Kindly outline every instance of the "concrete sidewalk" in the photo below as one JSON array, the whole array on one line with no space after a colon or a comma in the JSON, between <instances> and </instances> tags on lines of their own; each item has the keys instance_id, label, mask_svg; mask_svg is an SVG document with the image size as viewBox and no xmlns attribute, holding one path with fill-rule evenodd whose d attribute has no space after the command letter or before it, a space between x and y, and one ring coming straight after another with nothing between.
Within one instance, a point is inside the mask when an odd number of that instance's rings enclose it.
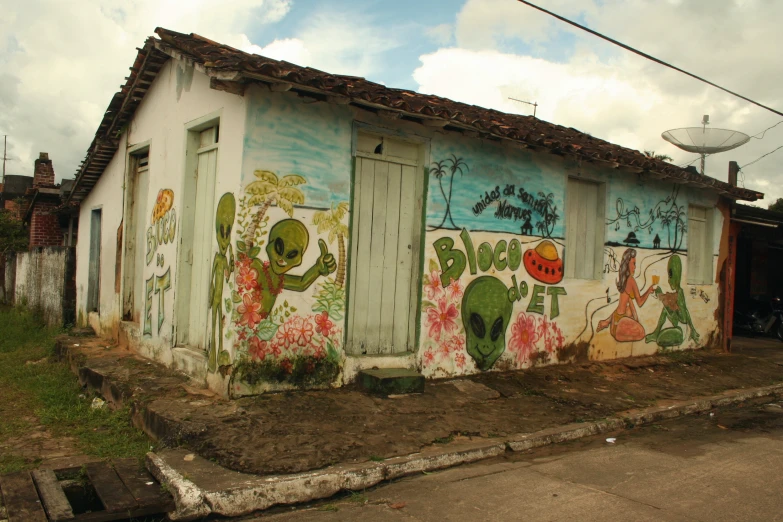
<instances>
[{"instance_id":1,"label":"concrete sidewalk","mask_svg":"<svg viewBox=\"0 0 783 522\"><path fill-rule=\"evenodd\" d=\"M533 368L523 372L481 374L469 378L428 382L424 394L387 398L370 396L352 387L325 391L285 393L227 401L189 385L187 378L121 350L106 347L100 339L62 337L58 342L58 352L67 359L83 381L116 405L130 404L135 423L165 446L182 448L148 456L148 465L157 478L170 484L179 504L175 517L185 519L212 513L234 516L280 504L300 502L331 495L343 489L361 489L393 478L487 458L508 451L521 451L542 445L620 429L759 397L774 398L783 392L783 343L762 340L734 344L743 351L731 355L700 351L614 361Z\"/></svg>"}]
</instances>

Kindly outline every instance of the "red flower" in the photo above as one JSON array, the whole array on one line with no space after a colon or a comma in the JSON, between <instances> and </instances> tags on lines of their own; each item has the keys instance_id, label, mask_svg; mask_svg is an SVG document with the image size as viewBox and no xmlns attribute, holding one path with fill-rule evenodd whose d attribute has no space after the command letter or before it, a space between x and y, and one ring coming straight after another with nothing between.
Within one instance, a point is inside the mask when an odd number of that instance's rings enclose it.
<instances>
[{"instance_id":1,"label":"red flower","mask_svg":"<svg viewBox=\"0 0 783 522\"><path fill-rule=\"evenodd\" d=\"M452 350L455 352L462 352L464 349L466 344L466 340L464 336L460 335L456 335L451 339L452 345Z\"/></svg>"},{"instance_id":2,"label":"red flower","mask_svg":"<svg viewBox=\"0 0 783 522\"><path fill-rule=\"evenodd\" d=\"M284 358L280 363L280 365L286 373L290 374L292 373L293 365L291 361L287 358Z\"/></svg>"},{"instance_id":3,"label":"red flower","mask_svg":"<svg viewBox=\"0 0 783 522\"><path fill-rule=\"evenodd\" d=\"M466 363L466 359L464 353L457 353L455 356L455 362L457 366L460 370L464 368Z\"/></svg>"},{"instance_id":4,"label":"red flower","mask_svg":"<svg viewBox=\"0 0 783 522\"><path fill-rule=\"evenodd\" d=\"M535 343L540 339L539 330L536 326L536 318L532 315L527 316L524 312L519 312L516 321L513 322L511 328L511 336L508 345L509 349L517 353L517 362L526 361L535 349Z\"/></svg>"},{"instance_id":5,"label":"red flower","mask_svg":"<svg viewBox=\"0 0 783 522\"><path fill-rule=\"evenodd\" d=\"M241 289L250 290L258 288L258 272L256 269L244 267L241 267L238 275L237 276L237 284Z\"/></svg>"},{"instance_id":6,"label":"red flower","mask_svg":"<svg viewBox=\"0 0 783 522\"><path fill-rule=\"evenodd\" d=\"M445 330L446 332L451 333L457 329L457 325L455 321L459 314L454 304L447 304L445 298L441 298L438 302L437 308L431 307L427 309L427 322L430 327L428 335L436 340L440 340L441 333Z\"/></svg>"},{"instance_id":7,"label":"red flower","mask_svg":"<svg viewBox=\"0 0 783 522\"><path fill-rule=\"evenodd\" d=\"M237 307L237 311L241 316L239 323L241 325L245 325L252 329L262 320L262 316L259 312L261 311L262 307L261 303L253 300L251 294L245 294L243 297L243 302Z\"/></svg>"},{"instance_id":8,"label":"red flower","mask_svg":"<svg viewBox=\"0 0 783 522\"><path fill-rule=\"evenodd\" d=\"M434 354L431 350L427 349L423 354L423 360L425 364L429 364L433 363L434 359Z\"/></svg>"},{"instance_id":9,"label":"red flower","mask_svg":"<svg viewBox=\"0 0 783 522\"><path fill-rule=\"evenodd\" d=\"M240 330L238 334L238 340L242 341L247 339L247 332L244 330Z\"/></svg>"},{"instance_id":10,"label":"red flower","mask_svg":"<svg viewBox=\"0 0 783 522\"><path fill-rule=\"evenodd\" d=\"M449 292L450 296L453 300L460 300L464 292L464 288L460 280L458 279L451 278L447 290Z\"/></svg>"},{"instance_id":11,"label":"red flower","mask_svg":"<svg viewBox=\"0 0 783 522\"><path fill-rule=\"evenodd\" d=\"M440 274L437 270L433 270L429 277L429 282L425 286L425 290L427 294L428 299L434 300L441 296L443 293L440 283Z\"/></svg>"},{"instance_id":12,"label":"red flower","mask_svg":"<svg viewBox=\"0 0 783 522\"><path fill-rule=\"evenodd\" d=\"M315 316L316 332L324 336L328 337L332 328L333 328L334 324L329 318L328 313L325 311Z\"/></svg>"},{"instance_id":13,"label":"red flower","mask_svg":"<svg viewBox=\"0 0 783 522\"><path fill-rule=\"evenodd\" d=\"M260 360L264 360L268 352L267 347L268 343L259 339L259 338L254 336L249 339L248 344L248 353L252 359Z\"/></svg>"}]
</instances>

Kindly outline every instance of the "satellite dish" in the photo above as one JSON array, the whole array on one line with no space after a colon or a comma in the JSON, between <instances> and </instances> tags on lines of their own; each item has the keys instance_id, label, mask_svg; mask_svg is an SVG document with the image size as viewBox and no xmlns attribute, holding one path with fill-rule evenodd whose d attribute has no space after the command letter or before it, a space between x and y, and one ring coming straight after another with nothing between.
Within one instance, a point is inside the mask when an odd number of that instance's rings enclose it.
<instances>
[{"instance_id":1,"label":"satellite dish","mask_svg":"<svg viewBox=\"0 0 783 522\"><path fill-rule=\"evenodd\" d=\"M709 155L730 150L745 144L750 140L750 136L740 132L726 129L706 128L709 123L709 115L704 115L701 127L691 127L668 130L662 133L662 138L672 144L685 151L701 154L701 174L704 175L706 155Z\"/></svg>"}]
</instances>

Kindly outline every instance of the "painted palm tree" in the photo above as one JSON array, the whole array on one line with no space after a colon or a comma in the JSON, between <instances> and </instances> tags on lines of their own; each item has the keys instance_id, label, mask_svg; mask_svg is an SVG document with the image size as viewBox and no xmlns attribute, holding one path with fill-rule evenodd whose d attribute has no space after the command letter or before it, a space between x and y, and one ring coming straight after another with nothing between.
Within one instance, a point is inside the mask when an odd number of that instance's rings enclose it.
<instances>
[{"instance_id":1,"label":"painted palm tree","mask_svg":"<svg viewBox=\"0 0 783 522\"><path fill-rule=\"evenodd\" d=\"M539 221L536 226L543 237L551 237L557 222L560 216L557 213L557 207L554 203L554 193L545 194L542 192L538 193L541 203L541 211L543 214L543 221Z\"/></svg>"},{"instance_id":2,"label":"painted palm tree","mask_svg":"<svg viewBox=\"0 0 783 522\"><path fill-rule=\"evenodd\" d=\"M270 206L275 203L292 218L293 216L293 204L304 204L304 193L296 186L306 184L306 178L296 174L290 174L279 178L275 173L265 170L255 170L254 174L259 180L251 182L244 191L250 195L247 205L260 207L252 218L246 230L245 241L248 247L252 247L256 230L263 221L265 214Z\"/></svg>"},{"instance_id":3,"label":"painted palm tree","mask_svg":"<svg viewBox=\"0 0 783 522\"><path fill-rule=\"evenodd\" d=\"M448 219L453 228L457 229L451 214L451 202L455 173L464 174L463 168L468 169L467 163L461 158L456 157L453 153L450 158L433 163L429 173L438 179L440 190L446 204L446 208L443 219L436 229L442 228ZM443 178L448 174L449 178L448 196L443 185Z\"/></svg>"},{"instance_id":4,"label":"painted palm tree","mask_svg":"<svg viewBox=\"0 0 783 522\"><path fill-rule=\"evenodd\" d=\"M338 268L336 274L336 286L343 287L345 281L346 267L346 259L345 238L348 234L348 226L342 221L348 212L349 206L347 202L341 202L336 205L332 204L331 209L316 212L313 217L313 225L317 226L317 232L320 234L329 232L328 241L331 244L337 241L338 245L339 259Z\"/></svg>"}]
</instances>

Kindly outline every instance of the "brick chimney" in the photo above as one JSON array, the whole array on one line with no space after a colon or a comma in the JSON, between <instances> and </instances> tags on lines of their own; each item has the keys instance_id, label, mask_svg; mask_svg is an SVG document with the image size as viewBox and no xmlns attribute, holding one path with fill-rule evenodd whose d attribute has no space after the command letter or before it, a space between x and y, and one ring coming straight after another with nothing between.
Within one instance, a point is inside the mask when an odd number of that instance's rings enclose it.
<instances>
[{"instance_id":1,"label":"brick chimney","mask_svg":"<svg viewBox=\"0 0 783 522\"><path fill-rule=\"evenodd\" d=\"M50 187L54 185L55 176L52 163L47 152L39 152L39 158L35 160L35 166L33 180L33 187Z\"/></svg>"}]
</instances>

